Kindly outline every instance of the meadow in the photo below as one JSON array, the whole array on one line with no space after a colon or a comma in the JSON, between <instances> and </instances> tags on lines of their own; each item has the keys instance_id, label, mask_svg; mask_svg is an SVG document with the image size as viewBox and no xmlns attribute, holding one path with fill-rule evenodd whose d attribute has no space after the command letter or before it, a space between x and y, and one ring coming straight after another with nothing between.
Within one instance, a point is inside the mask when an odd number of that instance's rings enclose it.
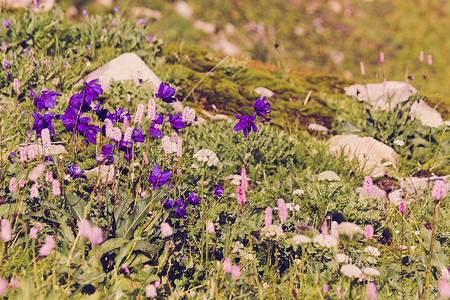
<instances>
[{"instance_id":1,"label":"meadow","mask_svg":"<svg viewBox=\"0 0 450 300\"><path fill-rule=\"evenodd\" d=\"M124 15L120 8L98 15L88 11L76 22L69 22L59 7L51 11L3 9L0 22L1 61L0 102L0 262L0 296L12 299L143 299L148 298L191 299L437 299L450 297L448 202L446 176L449 172L449 143L448 122L437 127L416 119L409 109L420 97L431 103L444 103L417 86L418 92L390 111L380 111L343 94L344 88L356 82L331 74L286 69L243 59L219 55L204 48L165 41L154 33L147 22ZM397 167L386 164L386 175L372 179L369 171L360 167L361 162L327 150L329 137L347 133L373 137L399 152ZM136 53L163 81L155 90L136 73L134 80L112 83L108 90L95 80L84 81L87 74L119 55L128 52ZM266 86L275 92L276 97L262 97L253 91L257 86ZM436 63L419 62L418 56L407 58L432 73ZM315 122L330 128L326 135L309 129L308 125ZM411 186L409 177L429 179L424 187ZM207 112L226 114L232 120L208 118ZM444 119L448 119L448 110L436 104ZM178 112L173 109L176 102L181 102L183 110ZM308 103L304 100L312 89L313 94ZM371 79L368 74L360 83L368 83Z\"/></svg>"}]
</instances>

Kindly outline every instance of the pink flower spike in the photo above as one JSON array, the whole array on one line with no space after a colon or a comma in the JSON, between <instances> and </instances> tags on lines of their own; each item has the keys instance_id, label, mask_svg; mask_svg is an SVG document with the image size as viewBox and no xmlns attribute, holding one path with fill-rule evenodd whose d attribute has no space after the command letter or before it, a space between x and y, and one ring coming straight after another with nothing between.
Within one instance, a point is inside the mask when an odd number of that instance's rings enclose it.
<instances>
[{"instance_id":1,"label":"pink flower spike","mask_svg":"<svg viewBox=\"0 0 450 300\"><path fill-rule=\"evenodd\" d=\"M175 132L173 132L172 135L172 142L176 144L178 143L178 134Z\"/></svg>"},{"instance_id":2,"label":"pink flower spike","mask_svg":"<svg viewBox=\"0 0 450 300\"><path fill-rule=\"evenodd\" d=\"M244 189L240 186L237 186L237 198L238 204L244 204L246 201L246 197Z\"/></svg>"},{"instance_id":3,"label":"pink flower spike","mask_svg":"<svg viewBox=\"0 0 450 300\"><path fill-rule=\"evenodd\" d=\"M35 227L31 227L29 232L31 240L32 239L37 239L37 229Z\"/></svg>"},{"instance_id":4,"label":"pink flower spike","mask_svg":"<svg viewBox=\"0 0 450 300\"><path fill-rule=\"evenodd\" d=\"M53 175L52 171L48 171L46 172L45 181L49 183L53 181Z\"/></svg>"},{"instance_id":5,"label":"pink flower spike","mask_svg":"<svg viewBox=\"0 0 450 300\"><path fill-rule=\"evenodd\" d=\"M121 267L124 272L128 275L130 275L131 272L130 271L126 264L123 264Z\"/></svg>"},{"instance_id":6,"label":"pink flower spike","mask_svg":"<svg viewBox=\"0 0 450 300\"><path fill-rule=\"evenodd\" d=\"M41 164L37 165L29 175L29 177L28 177L30 181L36 181L42 175L45 170L45 166L42 162Z\"/></svg>"},{"instance_id":7,"label":"pink flower spike","mask_svg":"<svg viewBox=\"0 0 450 300\"><path fill-rule=\"evenodd\" d=\"M89 239L91 243L91 244L95 246L100 245L104 242L103 232L102 232L101 228L97 227L93 227L95 228L91 228Z\"/></svg>"},{"instance_id":8,"label":"pink flower spike","mask_svg":"<svg viewBox=\"0 0 450 300\"><path fill-rule=\"evenodd\" d=\"M272 219L273 211L271 207L267 207L265 211L265 227L268 227L272 225Z\"/></svg>"},{"instance_id":9,"label":"pink flower spike","mask_svg":"<svg viewBox=\"0 0 450 300\"><path fill-rule=\"evenodd\" d=\"M326 221L325 220L321 227L321 232L323 236L324 240L328 234L328 226Z\"/></svg>"},{"instance_id":10,"label":"pink flower spike","mask_svg":"<svg viewBox=\"0 0 450 300\"><path fill-rule=\"evenodd\" d=\"M51 150L51 142L50 133L48 128L43 128L41 132L41 137L44 150L44 154L46 150L49 154Z\"/></svg>"},{"instance_id":11,"label":"pink flower spike","mask_svg":"<svg viewBox=\"0 0 450 300\"><path fill-rule=\"evenodd\" d=\"M336 221L333 221L331 224L331 236L336 239L340 238L339 237L338 228L337 230L338 224Z\"/></svg>"},{"instance_id":12,"label":"pink flower spike","mask_svg":"<svg viewBox=\"0 0 450 300\"><path fill-rule=\"evenodd\" d=\"M241 170L241 185L244 191L246 191L248 188L248 182L246 170L247 169L243 168Z\"/></svg>"},{"instance_id":13,"label":"pink flower spike","mask_svg":"<svg viewBox=\"0 0 450 300\"><path fill-rule=\"evenodd\" d=\"M9 286L8 281L6 279L2 278L0 278L0 297L4 295L6 292Z\"/></svg>"},{"instance_id":14,"label":"pink flower spike","mask_svg":"<svg viewBox=\"0 0 450 300\"><path fill-rule=\"evenodd\" d=\"M181 138L178 138L177 147L177 157L180 158L182 157L182 149L183 143L181 142L183 142Z\"/></svg>"},{"instance_id":15,"label":"pink flower spike","mask_svg":"<svg viewBox=\"0 0 450 300\"><path fill-rule=\"evenodd\" d=\"M164 237L169 237L173 235L173 230L169 223L165 222L161 224L161 233L163 236Z\"/></svg>"},{"instance_id":16,"label":"pink flower spike","mask_svg":"<svg viewBox=\"0 0 450 300\"><path fill-rule=\"evenodd\" d=\"M207 221L206 226L207 232L211 234L215 232L215 227L213 222L211 221Z\"/></svg>"},{"instance_id":17,"label":"pink flower spike","mask_svg":"<svg viewBox=\"0 0 450 300\"><path fill-rule=\"evenodd\" d=\"M277 200L277 206L279 211L279 215L281 223L283 223L287 220L288 212L284 199L280 198L278 199Z\"/></svg>"},{"instance_id":18,"label":"pink flower spike","mask_svg":"<svg viewBox=\"0 0 450 300\"><path fill-rule=\"evenodd\" d=\"M450 287L448 281L445 279L441 279L439 282L439 290L441 297L445 299L450 297Z\"/></svg>"},{"instance_id":19,"label":"pink flower spike","mask_svg":"<svg viewBox=\"0 0 450 300\"><path fill-rule=\"evenodd\" d=\"M20 161L23 163L27 161L27 149L25 148L20 148L19 151Z\"/></svg>"},{"instance_id":20,"label":"pink flower spike","mask_svg":"<svg viewBox=\"0 0 450 300\"><path fill-rule=\"evenodd\" d=\"M373 237L374 231L373 226L369 224L370 225L366 225L365 229L364 234L366 238L366 239L371 240Z\"/></svg>"},{"instance_id":21,"label":"pink flower spike","mask_svg":"<svg viewBox=\"0 0 450 300\"><path fill-rule=\"evenodd\" d=\"M323 287L323 292L324 294L328 292L328 288L327 284L324 284Z\"/></svg>"},{"instance_id":22,"label":"pink flower spike","mask_svg":"<svg viewBox=\"0 0 450 300\"><path fill-rule=\"evenodd\" d=\"M1 237L2 241L7 242L11 240L11 238L12 232L10 223L8 219L5 219L1 220Z\"/></svg>"},{"instance_id":23,"label":"pink flower spike","mask_svg":"<svg viewBox=\"0 0 450 300\"><path fill-rule=\"evenodd\" d=\"M91 234L91 228L90 223L88 220L84 219L82 220L80 220L78 227L79 232L80 236L85 238L89 238Z\"/></svg>"},{"instance_id":24,"label":"pink flower spike","mask_svg":"<svg viewBox=\"0 0 450 300\"><path fill-rule=\"evenodd\" d=\"M10 179L9 188L10 191L13 192L16 190L16 185L17 179L13 177L13 178Z\"/></svg>"},{"instance_id":25,"label":"pink flower spike","mask_svg":"<svg viewBox=\"0 0 450 300\"><path fill-rule=\"evenodd\" d=\"M160 281L155 281L154 284L156 288L159 288L160 286Z\"/></svg>"},{"instance_id":26,"label":"pink flower spike","mask_svg":"<svg viewBox=\"0 0 450 300\"><path fill-rule=\"evenodd\" d=\"M143 104L140 104L137 106L135 118L135 122L136 124L140 124L142 122L142 118L144 113L145 107Z\"/></svg>"},{"instance_id":27,"label":"pink flower spike","mask_svg":"<svg viewBox=\"0 0 450 300\"><path fill-rule=\"evenodd\" d=\"M428 55L427 59L428 57L428 65L431 66L433 62L432 59L432 55Z\"/></svg>"},{"instance_id":28,"label":"pink flower spike","mask_svg":"<svg viewBox=\"0 0 450 300\"><path fill-rule=\"evenodd\" d=\"M363 62L360 62L360 67L362 76L365 76L365 70Z\"/></svg>"},{"instance_id":29,"label":"pink flower spike","mask_svg":"<svg viewBox=\"0 0 450 300\"><path fill-rule=\"evenodd\" d=\"M151 298L153 298L157 296L157 290L154 284L151 284L146 286L146 297Z\"/></svg>"},{"instance_id":30,"label":"pink flower spike","mask_svg":"<svg viewBox=\"0 0 450 300\"><path fill-rule=\"evenodd\" d=\"M229 258L225 258L223 262L223 270L224 274L230 273L231 271L232 266L231 263L231 259Z\"/></svg>"},{"instance_id":31,"label":"pink flower spike","mask_svg":"<svg viewBox=\"0 0 450 300\"><path fill-rule=\"evenodd\" d=\"M33 160L35 157L35 152L33 147L32 146L28 146L27 148L27 152L28 160Z\"/></svg>"},{"instance_id":32,"label":"pink flower spike","mask_svg":"<svg viewBox=\"0 0 450 300\"><path fill-rule=\"evenodd\" d=\"M122 139L122 133L120 129L121 128L116 127L115 126L113 130L114 139L117 143L118 142Z\"/></svg>"},{"instance_id":33,"label":"pink flower spike","mask_svg":"<svg viewBox=\"0 0 450 300\"><path fill-rule=\"evenodd\" d=\"M241 274L240 267L237 265L233 265L231 268L231 274L233 279L237 280L239 279Z\"/></svg>"},{"instance_id":34,"label":"pink flower spike","mask_svg":"<svg viewBox=\"0 0 450 300\"><path fill-rule=\"evenodd\" d=\"M172 145L169 136L164 136L161 140L163 149L165 154L168 155L170 155L172 152L172 148L171 150Z\"/></svg>"},{"instance_id":35,"label":"pink flower spike","mask_svg":"<svg viewBox=\"0 0 450 300\"><path fill-rule=\"evenodd\" d=\"M436 200L443 199L446 195L447 191L447 187L445 182L443 181L445 180L438 179L440 180L436 180L431 193L431 197Z\"/></svg>"},{"instance_id":36,"label":"pink flower spike","mask_svg":"<svg viewBox=\"0 0 450 300\"><path fill-rule=\"evenodd\" d=\"M124 132L126 132L126 131L129 126L129 121L127 116L124 117L124 123L123 121L124 127Z\"/></svg>"},{"instance_id":37,"label":"pink flower spike","mask_svg":"<svg viewBox=\"0 0 450 300\"><path fill-rule=\"evenodd\" d=\"M384 63L384 54L385 53L381 52L379 57L380 63Z\"/></svg>"},{"instance_id":38,"label":"pink flower spike","mask_svg":"<svg viewBox=\"0 0 450 300\"><path fill-rule=\"evenodd\" d=\"M369 195L372 193L373 186L373 182L371 177L369 176L365 176L364 179L363 187L366 194Z\"/></svg>"},{"instance_id":39,"label":"pink flower spike","mask_svg":"<svg viewBox=\"0 0 450 300\"><path fill-rule=\"evenodd\" d=\"M399 210L402 215L405 211L405 203L406 202L402 201L399 206Z\"/></svg>"},{"instance_id":40,"label":"pink flower spike","mask_svg":"<svg viewBox=\"0 0 450 300\"><path fill-rule=\"evenodd\" d=\"M39 255L42 256L47 256L54 250L56 243L55 238L54 240L53 236L47 236L45 240L45 244L43 245L39 251Z\"/></svg>"},{"instance_id":41,"label":"pink flower spike","mask_svg":"<svg viewBox=\"0 0 450 300\"><path fill-rule=\"evenodd\" d=\"M114 139L114 127L112 121L109 119L105 119L105 134L107 138Z\"/></svg>"},{"instance_id":42,"label":"pink flower spike","mask_svg":"<svg viewBox=\"0 0 450 300\"><path fill-rule=\"evenodd\" d=\"M156 104L154 99L150 98L148 104L148 112L147 119L148 119L152 121L155 119L156 111Z\"/></svg>"},{"instance_id":43,"label":"pink flower spike","mask_svg":"<svg viewBox=\"0 0 450 300\"><path fill-rule=\"evenodd\" d=\"M124 137L124 141L127 142L131 142L132 135L133 131L133 128L132 127L128 127L125 132ZM126 119L125 117L124 119Z\"/></svg>"},{"instance_id":44,"label":"pink flower spike","mask_svg":"<svg viewBox=\"0 0 450 300\"><path fill-rule=\"evenodd\" d=\"M38 190L40 186L36 183L34 183L32 187L30 189L30 197L33 198L39 198L39 190Z\"/></svg>"},{"instance_id":45,"label":"pink flower spike","mask_svg":"<svg viewBox=\"0 0 450 300\"><path fill-rule=\"evenodd\" d=\"M370 300L376 300L377 298L377 293L376 284L373 282L369 282L367 287L367 291L368 297Z\"/></svg>"},{"instance_id":46,"label":"pink flower spike","mask_svg":"<svg viewBox=\"0 0 450 300\"><path fill-rule=\"evenodd\" d=\"M52 194L55 196L60 196L61 194L61 190L59 181L56 179L55 178L52 182Z\"/></svg>"},{"instance_id":47,"label":"pink flower spike","mask_svg":"<svg viewBox=\"0 0 450 300\"><path fill-rule=\"evenodd\" d=\"M421 62L425 61L424 60L424 52L422 51L420 51L419 60Z\"/></svg>"}]
</instances>

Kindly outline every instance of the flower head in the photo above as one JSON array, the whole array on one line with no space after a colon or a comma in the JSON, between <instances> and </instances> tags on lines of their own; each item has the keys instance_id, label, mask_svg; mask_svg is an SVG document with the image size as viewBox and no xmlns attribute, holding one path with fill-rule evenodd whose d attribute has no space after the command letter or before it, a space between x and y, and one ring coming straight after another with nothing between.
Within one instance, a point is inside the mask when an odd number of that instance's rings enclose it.
<instances>
[{"instance_id":1,"label":"flower head","mask_svg":"<svg viewBox=\"0 0 450 300\"><path fill-rule=\"evenodd\" d=\"M5 20L4 18L3 25L6 29L7 28L11 25L11 23L9 19L7 17Z\"/></svg>"},{"instance_id":2,"label":"flower head","mask_svg":"<svg viewBox=\"0 0 450 300\"><path fill-rule=\"evenodd\" d=\"M239 279L241 274L240 267L237 265L233 265L231 268L231 274L233 279L237 280Z\"/></svg>"},{"instance_id":3,"label":"flower head","mask_svg":"<svg viewBox=\"0 0 450 300\"><path fill-rule=\"evenodd\" d=\"M286 205L284 199L280 198L278 199L277 200L277 206L279 211L279 215L281 223L284 223L287 219L288 213Z\"/></svg>"},{"instance_id":4,"label":"flower head","mask_svg":"<svg viewBox=\"0 0 450 300\"><path fill-rule=\"evenodd\" d=\"M100 245L104 242L103 232L101 228L97 227L93 227L90 232L89 239L91 243L91 244L95 246Z\"/></svg>"},{"instance_id":5,"label":"flower head","mask_svg":"<svg viewBox=\"0 0 450 300\"><path fill-rule=\"evenodd\" d=\"M445 182L443 180L439 179L440 180L436 180L431 193L432 198L436 200L443 199L446 195L447 191L447 187Z\"/></svg>"},{"instance_id":6,"label":"flower head","mask_svg":"<svg viewBox=\"0 0 450 300\"><path fill-rule=\"evenodd\" d=\"M9 285L7 280L3 278L0 278L0 297L4 295L8 289Z\"/></svg>"},{"instance_id":7,"label":"flower head","mask_svg":"<svg viewBox=\"0 0 450 300\"><path fill-rule=\"evenodd\" d=\"M145 291L146 291L145 296L149 298L153 298L157 296L157 290L154 284L149 284L148 286L147 284Z\"/></svg>"},{"instance_id":8,"label":"flower head","mask_svg":"<svg viewBox=\"0 0 450 300\"><path fill-rule=\"evenodd\" d=\"M265 223L265 227L268 227L273 224L272 223L273 211L271 207L267 207L265 211L265 220L264 218Z\"/></svg>"},{"instance_id":9,"label":"flower head","mask_svg":"<svg viewBox=\"0 0 450 300\"><path fill-rule=\"evenodd\" d=\"M238 122L233 129L235 131L239 131L243 130L244 135L247 139L249 131L254 130L252 131L257 132L258 128L257 127L254 123L256 117L255 115L247 116L244 115L240 116L236 113L235 116L239 121Z\"/></svg>"},{"instance_id":10,"label":"flower head","mask_svg":"<svg viewBox=\"0 0 450 300\"><path fill-rule=\"evenodd\" d=\"M161 224L161 233L163 236L164 237L171 237L169 236L173 235L173 230L169 223L165 222Z\"/></svg>"},{"instance_id":11,"label":"flower head","mask_svg":"<svg viewBox=\"0 0 450 300\"><path fill-rule=\"evenodd\" d=\"M87 176L83 174L85 172L80 167L76 165L72 165L72 166L68 168L69 174L73 179L79 178L83 178L86 179L87 177Z\"/></svg>"},{"instance_id":12,"label":"flower head","mask_svg":"<svg viewBox=\"0 0 450 300\"><path fill-rule=\"evenodd\" d=\"M53 236L47 236L45 240L45 244L43 245L39 251L39 255L42 256L47 256L52 252L56 245L56 242Z\"/></svg>"},{"instance_id":13,"label":"flower head","mask_svg":"<svg viewBox=\"0 0 450 300\"><path fill-rule=\"evenodd\" d=\"M168 114L169 118L169 123L170 121L172 128L176 131L177 135L179 133L179 129L181 129L185 128L184 124L182 120L182 116L181 112L180 114L173 115L170 113Z\"/></svg>"},{"instance_id":14,"label":"flower head","mask_svg":"<svg viewBox=\"0 0 450 300\"><path fill-rule=\"evenodd\" d=\"M222 197L223 193L224 195L224 191L223 187L222 189L218 183L214 190L214 195L220 197Z\"/></svg>"},{"instance_id":15,"label":"flower head","mask_svg":"<svg viewBox=\"0 0 450 300\"><path fill-rule=\"evenodd\" d=\"M369 282L367 287L367 291L369 299L372 300L376 300L377 298L377 293L376 284L373 282ZM450 297L450 294L449 295Z\"/></svg>"},{"instance_id":16,"label":"flower head","mask_svg":"<svg viewBox=\"0 0 450 300\"><path fill-rule=\"evenodd\" d=\"M82 237L89 238L91 234L91 226L89 221L85 219L81 220L80 220L78 228L80 236Z\"/></svg>"},{"instance_id":17,"label":"flower head","mask_svg":"<svg viewBox=\"0 0 450 300\"><path fill-rule=\"evenodd\" d=\"M399 210L402 215L405 211L405 203L406 202L402 201L399 206Z\"/></svg>"},{"instance_id":18,"label":"flower head","mask_svg":"<svg viewBox=\"0 0 450 300\"><path fill-rule=\"evenodd\" d=\"M195 195L193 192L191 192L186 200L189 203L195 206L199 204L200 204L200 201L201 203L200 197L196 196Z\"/></svg>"},{"instance_id":19,"label":"flower head","mask_svg":"<svg viewBox=\"0 0 450 300\"><path fill-rule=\"evenodd\" d=\"M211 234L215 232L215 227L213 222L211 221L207 221L206 226L207 232Z\"/></svg>"},{"instance_id":20,"label":"flower head","mask_svg":"<svg viewBox=\"0 0 450 300\"><path fill-rule=\"evenodd\" d=\"M8 69L9 68L11 64L10 61L6 60L5 60L2 65L4 69Z\"/></svg>"},{"instance_id":21,"label":"flower head","mask_svg":"<svg viewBox=\"0 0 450 300\"><path fill-rule=\"evenodd\" d=\"M8 219L4 219L0 222L1 224L0 228L1 232L0 234L2 241L7 242L11 240L12 231L10 223Z\"/></svg>"},{"instance_id":22,"label":"flower head","mask_svg":"<svg viewBox=\"0 0 450 300\"><path fill-rule=\"evenodd\" d=\"M167 103L172 103L177 101L177 100L173 95L175 94L176 90L175 88L170 87L170 85L168 84L164 84L162 81L161 83L158 90L158 91L155 95L155 97L159 98L163 101Z\"/></svg>"},{"instance_id":23,"label":"flower head","mask_svg":"<svg viewBox=\"0 0 450 300\"><path fill-rule=\"evenodd\" d=\"M244 189L240 186L237 186L237 198L238 204L244 204L246 201L246 197Z\"/></svg>"},{"instance_id":24,"label":"flower head","mask_svg":"<svg viewBox=\"0 0 450 300\"><path fill-rule=\"evenodd\" d=\"M173 173L169 171L165 172L162 172L157 164L154 164L152 173L148 179L149 183L153 186L153 190L154 190L158 187L160 187L170 181L170 178L172 174Z\"/></svg>"},{"instance_id":25,"label":"flower head","mask_svg":"<svg viewBox=\"0 0 450 300\"><path fill-rule=\"evenodd\" d=\"M340 271L341 269L342 274L348 277L353 278L359 278L362 274L362 272L360 268L352 264L348 264L341 266Z\"/></svg>"},{"instance_id":26,"label":"flower head","mask_svg":"<svg viewBox=\"0 0 450 300\"><path fill-rule=\"evenodd\" d=\"M223 262L223 270L225 274L230 273L231 271L232 264L231 263L231 259L229 258L225 258Z\"/></svg>"},{"instance_id":27,"label":"flower head","mask_svg":"<svg viewBox=\"0 0 450 300\"><path fill-rule=\"evenodd\" d=\"M266 98L266 97L261 98L263 99L259 99L254 103L253 108L254 106L254 112L255 112L257 116L259 116L263 117L266 121L270 121L271 119L265 116L266 114L270 113L270 104Z\"/></svg>"},{"instance_id":28,"label":"flower head","mask_svg":"<svg viewBox=\"0 0 450 300\"><path fill-rule=\"evenodd\" d=\"M54 117L54 113L47 113L43 115L42 115L38 113L32 112L32 116L34 117L34 122L31 131L36 131L37 136L41 138L41 133L43 128L48 128L50 133L54 135L55 135L55 131L54 130L52 121Z\"/></svg>"},{"instance_id":29,"label":"flower head","mask_svg":"<svg viewBox=\"0 0 450 300\"><path fill-rule=\"evenodd\" d=\"M38 96L34 98L34 104L38 109L39 113L40 112L44 109L55 108L56 96L61 96L61 94L57 92L53 91L41 91L41 96Z\"/></svg>"}]
</instances>

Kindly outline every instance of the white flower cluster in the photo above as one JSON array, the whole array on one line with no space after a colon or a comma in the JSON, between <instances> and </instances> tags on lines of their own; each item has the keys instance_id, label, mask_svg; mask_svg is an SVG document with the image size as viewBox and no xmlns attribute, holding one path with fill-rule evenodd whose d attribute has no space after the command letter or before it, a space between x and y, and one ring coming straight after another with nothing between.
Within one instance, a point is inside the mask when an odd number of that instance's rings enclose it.
<instances>
[{"instance_id":1,"label":"white flower cluster","mask_svg":"<svg viewBox=\"0 0 450 300\"><path fill-rule=\"evenodd\" d=\"M273 225L269 225L271 226L265 227L261 230L265 237L269 238L274 237L275 241L276 240L280 239L278 238L284 236L283 229L282 230L281 226Z\"/></svg>"},{"instance_id":2,"label":"white flower cluster","mask_svg":"<svg viewBox=\"0 0 450 300\"><path fill-rule=\"evenodd\" d=\"M298 211L300 210L300 206L298 204L292 203L287 203L286 206L287 209L291 211Z\"/></svg>"},{"instance_id":3,"label":"white flower cluster","mask_svg":"<svg viewBox=\"0 0 450 300\"><path fill-rule=\"evenodd\" d=\"M338 181L342 180L340 178L335 172L331 171L325 171L319 174L318 175L318 180L321 181L326 181L324 180L333 181Z\"/></svg>"},{"instance_id":4,"label":"white flower cluster","mask_svg":"<svg viewBox=\"0 0 450 300\"><path fill-rule=\"evenodd\" d=\"M347 265L343 265L340 270L342 274L348 277L353 278L357 278L361 277L362 273L362 271L359 267L352 264L345 264Z\"/></svg>"},{"instance_id":5,"label":"white flower cluster","mask_svg":"<svg viewBox=\"0 0 450 300\"><path fill-rule=\"evenodd\" d=\"M304 191L300 189L297 189L293 191L293 195L299 195L299 196L305 193L304 192Z\"/></svg>"},{"instance_id":6,"label":"white flower cluster","mask_svg":"<svg viewBox=\"0 0 450 300\"><path fill-rule=\"evenodd\" d=\"M381 254L377 248L370 246L369 246L364 249L364 252L369 254L370 255L375 256L377 257L381 255Z\"/></svg>"},{"instance_id":7,"label":"white flower cluster","mask_svg":"<svg viewBox=\"0 0 450 300\"><path fill-rule=\"evenodd\" d=\"M393 192L389 193L388 197L390 201L393 205L401 205L399 204L403 201L404 193L402 189L397 189L399 190L394 190Z\"/></svg>"},{"instance_id":8,"label":"white flower cluster","mask_svg":"<svg viewBox=\"0 0 450 300\"><path fill-rule=\"evenodd\" d=\"M364 231L357 225L353 223L347 222L342 222L337 226L337 230L339 234L343 234L349 236L351 239L355 233L364 233Z\"/></svg>"},{"instance_id":9,"label":"white flower cluster","mask_svg":"<svg viewBox=\"0 0 450 300\"><path fill-rule=\"evenodd\" d=\"M334 248L337 247L338 243L338 240L330 235L328 235L324 236L323 234L319 234L314 238L314 242L318 244L322 247L330 248Z\"/></svg>"},{"instance_id":10,"label":"white flower cluster","mask_svg":"<svg viewBox=\"0 0 450 300\"><path fill-rule=\"evenodd\" d=\"M195 158L200 162L206 162L209 167L213 166L217 166L217 165L219 162L219 160L216 154L216 153L211 150L207 149L202 149L193 155L194 159Z\"/></svg>"},{"instance_id":11,"label":"white flower cluster","mask_svg":"<svg viewBox=\"0 0 450 300\"><path fill-rule=\"evenodd\" d=\"M292 237L292 241L295 245L306 244L311 242L311 239L308 237L304 235L294 235L296 236Z\"/></svg>"}]
</instances>

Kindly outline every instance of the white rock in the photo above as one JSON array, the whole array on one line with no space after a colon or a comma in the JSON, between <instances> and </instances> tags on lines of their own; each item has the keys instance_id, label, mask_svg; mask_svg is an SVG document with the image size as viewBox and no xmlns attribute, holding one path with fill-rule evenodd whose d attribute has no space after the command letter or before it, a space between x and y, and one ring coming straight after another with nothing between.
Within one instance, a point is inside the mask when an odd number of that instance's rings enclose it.
<instances>
[{"instance_id":1,"label":"white rock","mask_svg":"<svg viewBox=\"0 0 450 300\"><path fill-rule=\"evenodd\" d=\"M444 125L444 122L439 112L428 105L421 99L419 101L415 101L411 106L410 110L410 114L415 118L421 121L422 125L430 127L438 128L440 126Z\"/></svg>"},{"instance_id":2,"label":"white rock","mask_svg":"<svg viewBox=\"0 0 450 300\"><path fill-rule=\"evenodd\" d=\"M114 165L102 165L104 166L100 166L93 168L95 169L87 170L86 169L85 174L88 176L92 176L90 175L98 176L99 172L99 168L100 169L101 179L102 177L102 182L108 184L112 184L114 181L114 176L115 170Z\"/></svg>"},{"instance_id":3,"label":"white rock","mask_svg":"<svg viewBox=\"0 0 450 300\"><path fill-rule=\"evenodd\" d=\"M3 5L16 8L21 7L28 7L35 8L35 5L33 0L2 0L1 2L0 0L0 4L5 4ZM55 4L55 0L41 0L40 3L41 3L40 7L43 11L47 11L51 10L54 6Z\"/></svg>"},{"instance_id":4,"label":"white rock","mask_svg":"<svg viewBox=\"0 0 450 300\"><path fill-rule=\"evenodd\" d=\"M216 38L212 45L212 49L215 51L218 51L231 56L238 56L240 53L240 48L236 45L227 40L224 34L223 33L219 33L216 37Z\"/></svg>"},{"instance_id":5,"label":"white rock","mask_svg":"<svg viewBox=\"0 0 450 300\"><path fill-rule=\"evenodd\" d=\"M97 0L97 3L106 7L108 7L112 6L113 2L113 0Z\"/></svg>"},{"instance_id":6,"label":"white rock","mask_svg":"<svg viewBox=\"0 0 450 300\"><path fill-rule=\"evenodd\" d=\"M308 129L315 131L326 133L327 133L328 130L329 129L324 126L317 124L313 123L308 125Z\"/></svg>"},{"instance_id":7,"label":"white rock","mask_svg":"<svg viewBox=\"0 0 450 300\"><path fill-rule=\"evenodd\" d=\"M404 179L405 183L405 189L407 193L411 195L416 193L417 192L421 192L426 189L432 189L436 180L442 180L446 181L447 189L450 189L450 175L448 175L446 176L439 177L435 176L428 178L409 177ZM418 193L421 194L423 193Z\"/></svg>"},{"instance_id":8,"label":"white rock","mask_svg":"<svg viewBox=\"0 0 450 300\"><path fill-rule=\"evenodd\" d=\"M269 98L273 96L274 94L274 92L264 87L258 87L254 89L255 92L263 97L265 97Z\"/></svg>"},{"instance_id":9,"label":"white rock","mask_svg":"<svg viewBox=\"0 0 450 300\"><path fill-rule=\"evenodd\" d=\"M390 147L370 137L360 137L356 135L338 135L329 140L330 145L329 149L333 152L339 152L344 148L344 152L350 160L354 158L358 159L363 170L366 174L376 178L386 174L383 162L388 161L392 163L395 169L399 158L399 155Z\"/></svg>"},{"instance_id":10,"label":"white rock","mask_svg":"<svg viewBox=\"0 0 450 300\"><path fill-rule=\"evenodd\" d=\"M110 61L86 76L85 80L88 82L94 79L98 78L103 90L107 90L110 88L111 80L119 81L130 80L134 79L138 71L140 71L143 80L151 82L151 88L156 91L158 90L161 81L158 77L145 63L140 57L133 53L125 53ZM74 86L76 87L81 86L83 82L81 80Z\"/></svg>"},{"instance_id":11,"label":"white rock","mask_svg":"<svg viewBox=\"0 0 450 300\"><path fill-rule=\"evenodd\" d=\"M198 29L210 34L214 34L216 30L216 26L214 24L206 22L200 20L196 20L194 23L194 28Z\"/></svg>"},{"instance_id":12,"label":"white rock","mask_svg":"<svg viewBox=\"0 0 450 300\"><path fill-rule=\"evenodd\" d=\"M390 109L391 110L401 102L407 100L411 96L417 93L417 90L412 86L404 82L392 81L387 81L386 84L382 83L370 83L366 85L359 84L344 88L346 95L356 97L359 101L363 101L371 104L375 109L386 110ZM391 103L387 102L391 97Z\"/></svg>"},{"instance_id":13,"label":"white rock","mask_svg":"<svg viewBox=\"0 0 450 300\"><path fill-rule=\"evenodd\" d=\"M143 7L134 7L133 6L132 11L133 16L137 17L138 16L144 16L150 18L156 19L160 19L162 15L161 16L161 12L157 10L153 10L149 8Z\"/></svg>"},{"instance_id":14,"label":"white rock","mask_svg":"<svg viewBox=\"0 0 450 300\"><path fill-rule=\"evenodd\" d=\"M191 6L187 3L184 1L180 1L176 3L175 7L175 11L181 16L187 19L191 19L193 15L193 10Z\"/></svg>"},{"instance_id":15,"label":"white rock","mask_svg":"<svg viewBox=\"0 0 450 300\"><path fill-rule=\"evenodd\" d=\"M63 145L53 144L52 143L49 153L46 149L45 154L46 155L54 155L68 153ZM36 155L44 155L44 149L42 145L43 144L32 144L28 146L28 147L32 148Z\"/></svg>"}]
</instances>

